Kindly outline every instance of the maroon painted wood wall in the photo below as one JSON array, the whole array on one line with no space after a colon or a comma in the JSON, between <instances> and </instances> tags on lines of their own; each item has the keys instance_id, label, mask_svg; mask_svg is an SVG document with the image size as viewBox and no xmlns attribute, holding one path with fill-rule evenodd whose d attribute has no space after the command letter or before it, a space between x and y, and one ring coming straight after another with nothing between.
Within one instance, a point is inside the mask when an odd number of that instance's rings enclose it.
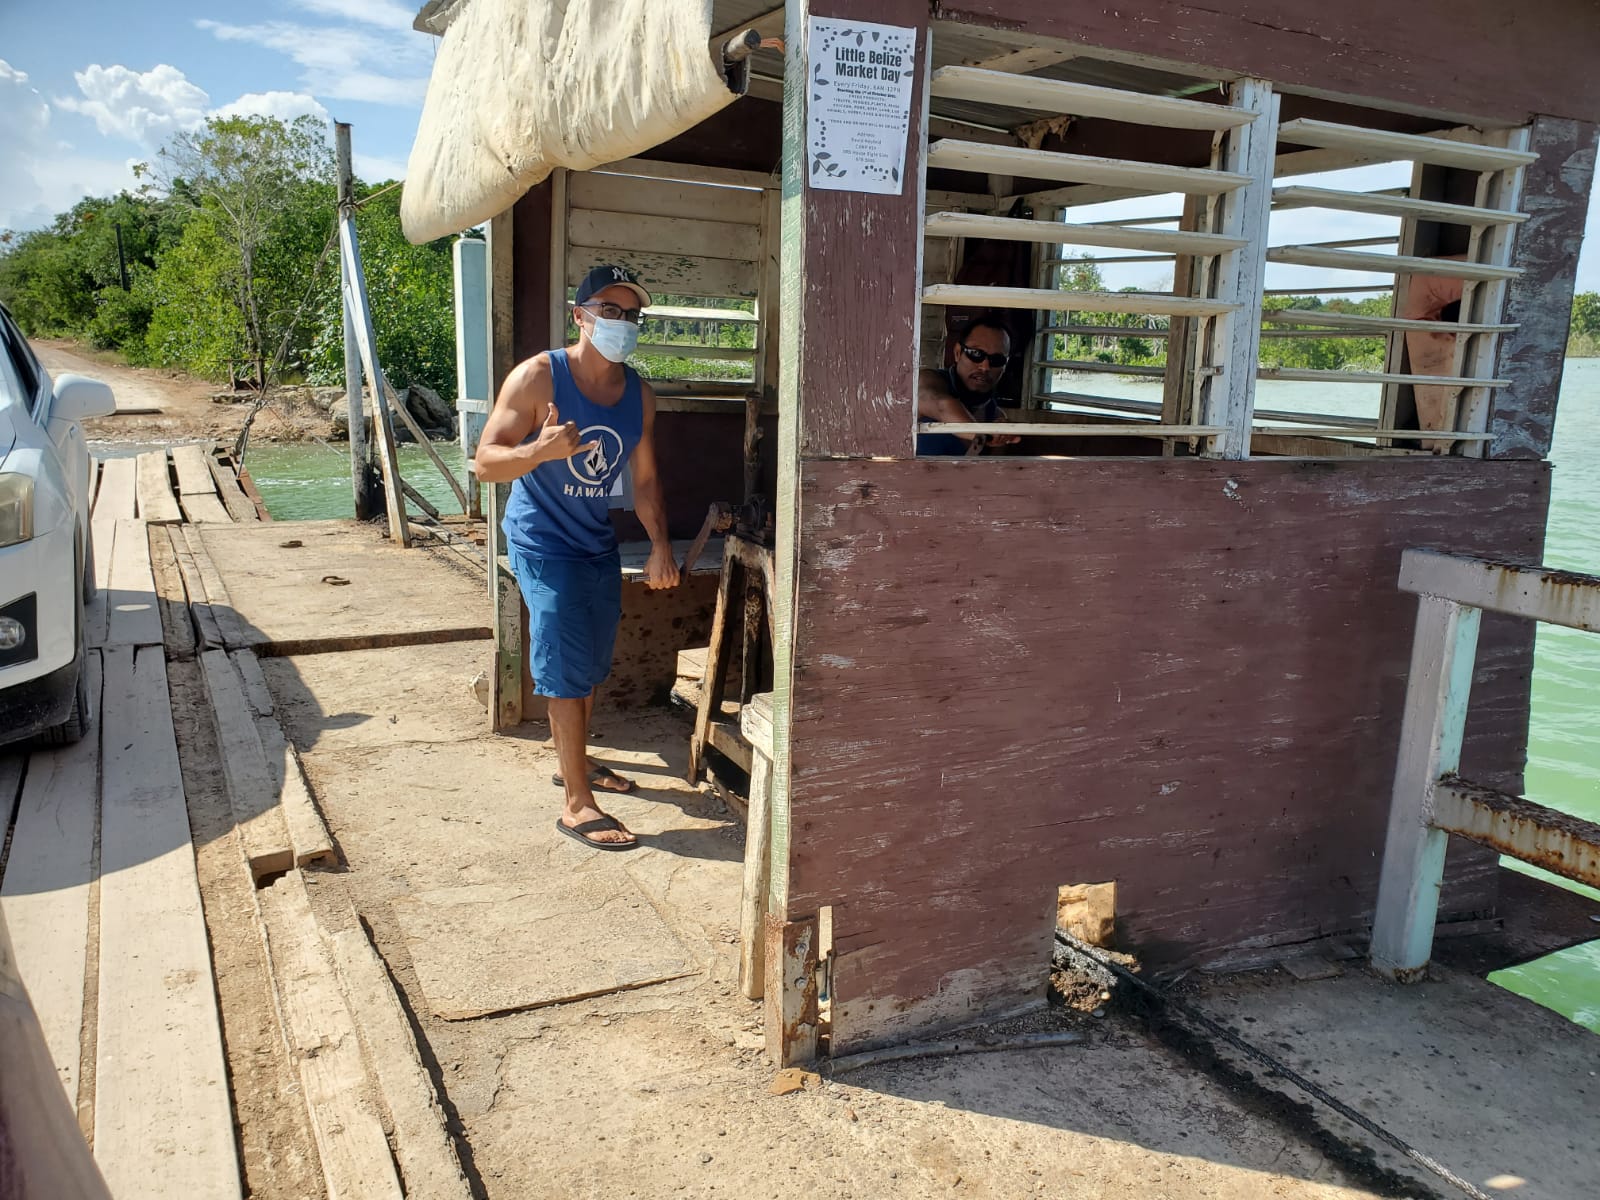
<instances>
[{"instance_id":1,"label":"maroon painted wood wall","mask_svg":"<svg viewBox=\"0 0 1600 1200\"><path fill-rule=\"evenodd\" d=\"M1167 967L1245 958L1265 948L1361 927L1374 905L1416 603L1395 589L1400 551L1409 545L1537 560L1541 554L1549 472L1545 464L1438 459L1244 462L1109 459L1069 461L806 462L790 744L790 916L833 906L835 1051L976 1018L1044 994L1057 885L1117 880L1119 944ZM1524 762L1532 626L1486 619L1463 770L1516 791ZM1481 912L1494 906L1493 859L1478 855L1454 872L1444 909Z\"/></svg>"}]
</instances>

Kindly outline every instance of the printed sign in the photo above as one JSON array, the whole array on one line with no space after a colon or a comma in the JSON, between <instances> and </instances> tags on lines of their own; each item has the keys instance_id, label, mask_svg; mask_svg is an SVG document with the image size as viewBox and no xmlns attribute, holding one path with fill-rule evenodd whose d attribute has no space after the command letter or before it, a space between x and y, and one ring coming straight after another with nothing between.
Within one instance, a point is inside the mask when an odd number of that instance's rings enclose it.
<instances>
[{"instance_id":1,"label":"printed sign","mask_svg":"<svg viewBox=\"0 0 1600 1200\"><path fill-rule=\"evenodd\" d=\"M807 179L812 188L899 195L903 189L912 88L916 31L912 28L813 16L809 28Z\"/></svg>"}]
</instances>

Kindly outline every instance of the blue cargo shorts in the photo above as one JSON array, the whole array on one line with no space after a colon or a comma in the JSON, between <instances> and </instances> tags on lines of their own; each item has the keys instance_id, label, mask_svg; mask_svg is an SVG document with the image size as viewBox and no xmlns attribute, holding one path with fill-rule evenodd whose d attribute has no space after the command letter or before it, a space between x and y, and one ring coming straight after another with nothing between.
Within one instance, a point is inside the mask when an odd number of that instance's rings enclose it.
<instances>
[{"instance_id":1,"label":"blue cargo shorts","mask_svg":"<svg viewBox=\"0 0 1600 1200\"><path fill-rule=\"evenodd\" d=\"M535 693L550 698L577 699L587 697L610 673L621 608L621 559L617 551L594 559L565 559L536 556L508 546L511 565L528 610L531 669Z\"/></svg>"}]
</instances>

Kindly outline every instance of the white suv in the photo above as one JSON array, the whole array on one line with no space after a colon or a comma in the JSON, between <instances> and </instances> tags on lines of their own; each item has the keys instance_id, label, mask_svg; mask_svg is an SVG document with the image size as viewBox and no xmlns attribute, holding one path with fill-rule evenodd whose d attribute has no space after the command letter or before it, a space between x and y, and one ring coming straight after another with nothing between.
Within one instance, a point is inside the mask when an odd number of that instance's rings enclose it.
<instances>
[{"instance_id":1,"label":"white suv","mask_svg":"<svg viewBox=\"0 0 1600 1200\"><path fill-rule=\"evenodd\" d=\"M114 396L106 384L80 376L64 375L53 384L4 307L0 305L0 744L39 735L48 742L63 743L80 740L90 724L84 672L84 610L95 589L89 521L91 464L79 422L114 412Z\"/></svg>"}]
</instances>

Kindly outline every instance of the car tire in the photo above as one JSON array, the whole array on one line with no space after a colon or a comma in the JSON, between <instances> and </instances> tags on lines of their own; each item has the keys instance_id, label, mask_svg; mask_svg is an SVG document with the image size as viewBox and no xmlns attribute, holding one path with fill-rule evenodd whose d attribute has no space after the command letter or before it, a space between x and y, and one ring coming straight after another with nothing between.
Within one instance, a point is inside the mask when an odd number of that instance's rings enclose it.
<instances>
[{"instance_id":1,"label":"car tire","mask_svg":"<svg viewBox=\"0 0 1600 1200\"><path fill-rule=\"evenodd\" d=\"M59 725L45 729L39 736L39 741L46 746L64 746L76 743L84 738L90 727L89 700L84 656L80 654L80 664L75 687L73 705L67 719Z\"/></svg>"},{"instance_id":2,"label":"car tire","mask_svg":"<svg viewBox=\"0 0 1600 1200\"><path fill-rule=\"evenodd\" d=\"M84 548L83 558L84 564L81 589L83 602L85 606L92 603L96 593L94 563L94 549L92 533Z\"/></svg>"}]
</instances>

